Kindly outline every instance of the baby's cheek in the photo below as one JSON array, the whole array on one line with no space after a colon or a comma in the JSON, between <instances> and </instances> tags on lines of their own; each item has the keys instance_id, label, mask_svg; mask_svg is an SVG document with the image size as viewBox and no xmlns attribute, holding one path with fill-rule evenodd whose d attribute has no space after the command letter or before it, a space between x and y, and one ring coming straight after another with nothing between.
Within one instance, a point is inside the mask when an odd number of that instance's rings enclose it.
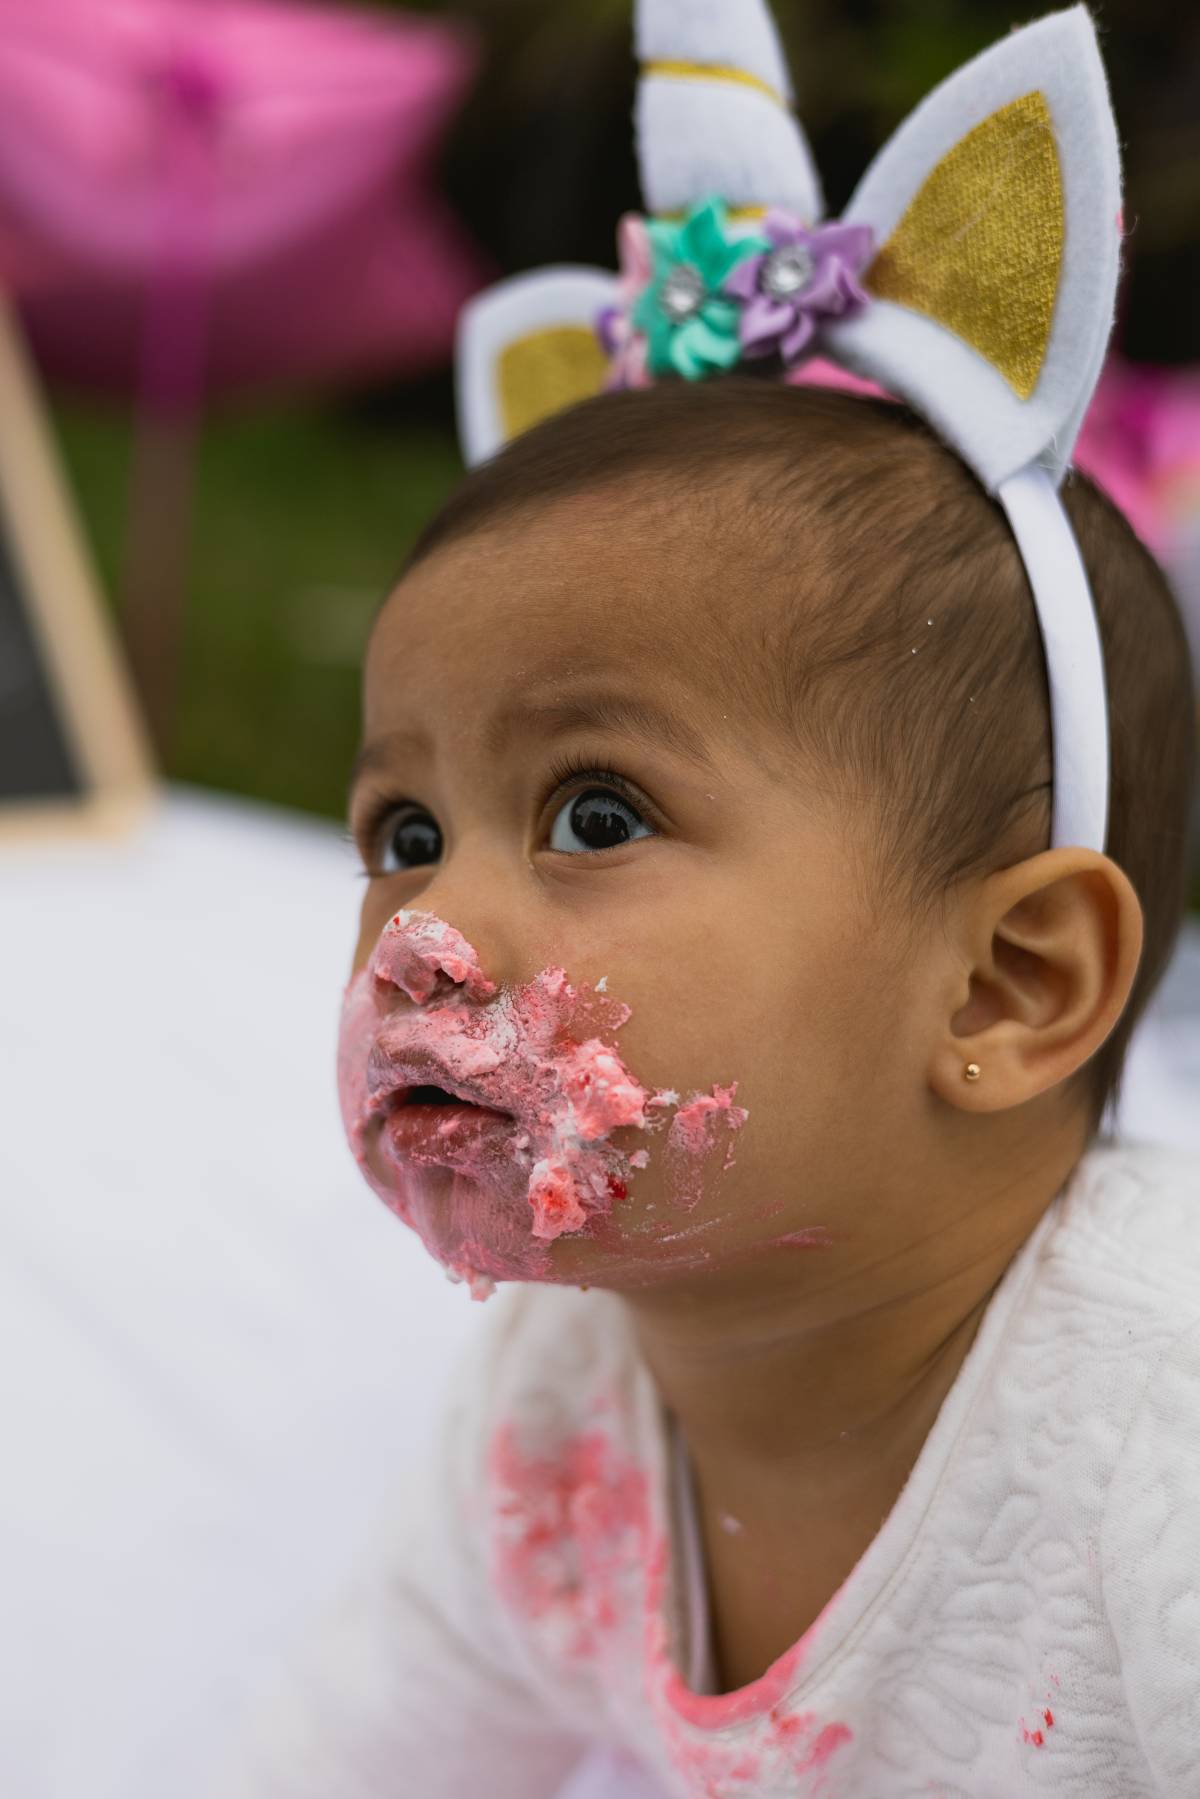
<instances>
[{"instance_id":1,"label":"baby's cheek","mask_svg":"<svg viewBox=\"0 0 1200 1799\"><path fill-rule=\"evenodd\" d=\"M369 1053L379 1022L379 1014L365 967L356 967L344 991L339 1021L337 1048L337 1083L339 1104L345 1134L355 1158L367 1179L374 1185L365 1147L365 1126L367 1115L367 1074Z\"/></svg>"},{"instance_id":2,"label":"baby's cheek","mask_svg":"<svg viewBox=\"0 0 1200 1799\"><path fill-rule=\"evenodd\" d=\"M360 910L359 930L353 958L352 974L356 975L364 969L384 927L395 910L383 888L388 884L375 878L368 882Z\"/></svg>"},{"instance_id":3,"label":"baby's cheek","mask_svg":"<svg viewBox=\"0 0 1200 1799\"><path fill-rule=\"evenodd\" d=\"M747 1194L735 1191L737 1154L749 1109L738 1103L738 1081L669 1085L645 1082L642 1127L614 1130L610 1141L618 1153L622 1174L610 1184L610 1203L592 1215L579 1236L564 1235L556 1245L555 1272L566 1278L609 1280L615 1285L649 1285L675 1274L699 1271L720 1258L725 1237L740 1237L739 1212L745 1210Z\"/></svg>"}]
</instances>

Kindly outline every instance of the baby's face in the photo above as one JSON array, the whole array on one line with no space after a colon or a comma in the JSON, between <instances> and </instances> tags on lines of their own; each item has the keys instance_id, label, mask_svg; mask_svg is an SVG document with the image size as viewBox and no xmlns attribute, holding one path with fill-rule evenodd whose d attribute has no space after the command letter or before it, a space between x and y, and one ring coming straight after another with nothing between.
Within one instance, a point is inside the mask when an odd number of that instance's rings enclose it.
<instances>
[{"instance_id":1,"label":"baby's face","mask_svg":"<svg viewBox=\"0 0 1200 1799\"><path fill-rule=\"evenodd\" d=\"M826 1254L856 1228L855 1209L885 1182L888 1148L915 1089L923 1015L918 971L868 904L864 881L870 814L845 802L776 735L746 723L734 695L732 644L764 615L754 570L698 508L689 519L623 495L562 500L447 544L414 569L386 602L371 639L364 682L364 754L350 794L350 820L368 876L339 1060L344 1116L365 1176L437 1258L482 1297L501 1278L631 1287L748 1278L766 1257L781 1278L806 1251ZM450 1085L477 1104L436 1109L410 1100L413 1087Z\"/></svg>"}]
</instances>

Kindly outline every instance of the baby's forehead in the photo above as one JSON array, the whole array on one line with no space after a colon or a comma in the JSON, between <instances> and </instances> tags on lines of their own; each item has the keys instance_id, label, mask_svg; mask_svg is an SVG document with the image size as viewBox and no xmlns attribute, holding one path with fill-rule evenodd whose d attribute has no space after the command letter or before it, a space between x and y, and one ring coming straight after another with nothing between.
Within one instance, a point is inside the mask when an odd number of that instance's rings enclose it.
<instances>
[{"instance_id":1,"label":"baby's forehead","mask_svg":"<svg viewBox=\"0 0 1200 1799\"><path fill-rule=\"evenodd\" d=\"M410 571L384 605L371 638L364 674L363 750L399 775L432 764L497 770L528 759L537 746L583 739L602 753L608 741L672 753L678 764L710 786L739 740L719 662L705 646L705 633L686 627L687 608L671 586L667 538L643 529L620 531L620 508L560 504L552 510L496 521L444 544Z\"/></svg>"},{"instance_id":2,"label":"baby's forehead","mask_svg":"<svg viewBox=\"0 0 1200 1799\"><path fill-rule=\"evenodd\" d=\"M522 505L440 545L405 576L383 610L370 646L373 658L416 660L524 665L535 680L552 668L588 659L670 673L705 696L719 698L728 677L730 656L746 660L785 607L793 615L816 582L816 562L800 580L794 567L778 580L777 554L747 513L745 498L733 491L681 490L669 484L624 482Z\"/></svg>"}]
</instances>

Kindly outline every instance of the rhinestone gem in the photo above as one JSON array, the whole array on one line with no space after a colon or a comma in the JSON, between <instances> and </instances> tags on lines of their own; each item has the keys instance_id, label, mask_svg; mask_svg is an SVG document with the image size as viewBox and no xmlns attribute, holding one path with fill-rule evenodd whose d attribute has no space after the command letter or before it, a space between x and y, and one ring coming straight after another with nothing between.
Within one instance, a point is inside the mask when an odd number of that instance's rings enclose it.
<instances>
[{"instance_id":1,"label":"rhinestone gem","mask_svg":"<svg viewBox=\"0 0 1200 1799\"><path fill-rule=\"evenodd\" d=\"M678 323L693 315L700 307L706 295L705 283L698 270L689 264L681 263L673 267L665 279L660 290L659 303L662 310L672 322Z\"/></svg>"},{"instance_id":2,"label":"rhinestone gem","mask_svg":"<svg viewBox=\"0 0 1200 1799\"><path fill-rule=\"evenodd\" d=\"M790 300L810 283L814 269L814 258L807 247L798 243L779 247L769 254L764 261L760 281L761 288L769 297L778 301Z\"/></svg>"}]
</instances>

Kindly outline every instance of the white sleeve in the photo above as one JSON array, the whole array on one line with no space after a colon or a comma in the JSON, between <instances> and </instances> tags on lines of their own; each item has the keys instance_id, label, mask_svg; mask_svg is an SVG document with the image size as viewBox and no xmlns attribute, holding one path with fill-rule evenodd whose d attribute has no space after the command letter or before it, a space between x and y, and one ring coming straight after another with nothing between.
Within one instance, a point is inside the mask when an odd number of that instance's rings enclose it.
<instances>
[{"instance_id":1,"label":"white sleeve","mask_svg":"<svg viewBox=\"0 0 1200 1799\"><path fill-rule=\"evenodd\" d=\"M210 1799L433 1799L551 1799L588 1745L559 1719L520 1666L488 1582L484 1547L468 1499L481 1493L488 1378L483 1356L496 1348L494 1334L482 1329L459 1358L429 1456L406 1483L356 1564L356 1573L313 1641L301 1645L255 1718L233 1767Z\"/></svg>"},{"instance_id":2,"label":"white sleeve","mask_svg":"<svg viewBox=\"0 0 1200 1799\"><path fill-rule=\"evenodd\" d=\"M1140 1749L1164 1799L1200 1793L1200 1328L1197 1324L1176 1337L1152 1372L1114 1473L1101 1526L1100 1549L1106 1609L1119 1648L1122 1682Z\"/></svg>"}]
</instances>

